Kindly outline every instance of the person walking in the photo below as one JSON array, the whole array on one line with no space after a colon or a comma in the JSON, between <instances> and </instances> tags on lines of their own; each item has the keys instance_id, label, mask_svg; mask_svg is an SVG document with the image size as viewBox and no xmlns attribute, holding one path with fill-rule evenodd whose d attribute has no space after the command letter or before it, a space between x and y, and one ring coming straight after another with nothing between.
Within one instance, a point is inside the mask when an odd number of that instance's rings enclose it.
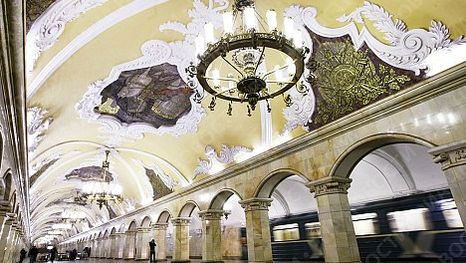
<instances>
[{"instance_id":1,"label":"person walking","mask_svg":"<svg viewBox=\"0 0 466 263\"><path fill-rule=\"evenodd\" d=\"M156 244L154 239L153 239L149 242L150 252L150 261L151 263L156 262L155 253Z\"/></svg>"},{"instance_id":2,"label":"person walking","mask_svg":"<svg viewBox=\"0 0 466 263\"><path fill-rule=\"evenodd\" d=\"M53 263L57 255L57 249L55 246L51 249L50 254L50 261Z\"/></svg>"},{"instance_id":3,"label":"person walking","mask_svg":"<svg viewBox=\"0 0 466 263\"><path fill-rule=\"evenodd\" d=\"M26 250L23 248L22 250L21 248L20 254L20 258L19 263L22 263L25 258L26 258L27 254Z\"/></svg>"},{"instance_id":4,"label":"person walking","mask_svg":"<svg viewBox=\"0 0 466 263\"><path fill-rule=\"evenodd\" d=\"M37 257L38 255L38 251L37 247L33 245L29 250L29 253L28 254L30 259L30 263L32 263L36 262Z\"/></svg>"}]
</instances>

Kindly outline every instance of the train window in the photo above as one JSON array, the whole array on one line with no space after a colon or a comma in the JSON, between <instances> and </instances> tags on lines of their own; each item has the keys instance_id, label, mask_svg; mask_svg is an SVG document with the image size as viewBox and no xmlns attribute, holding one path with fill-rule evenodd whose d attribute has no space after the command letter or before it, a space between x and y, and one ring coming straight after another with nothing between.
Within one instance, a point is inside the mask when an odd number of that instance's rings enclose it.
<instances>
[{"instance_id":1,"label":"train window","mask_svg":"<svg viewBox=\"0 0 466 263\"><path fill-rule=\"evenodd\" d=\"M416 208L418 209L413 209L393 212L387 213L387 217L389 221L389 224L393 232L402 232L413 231L426 230L430 229L428 218L428 208Z\"/></svg>"},{"instance_id":2,"label":"train window","mask_svg":"<svg viewBox=\"0 0 466 263\"><path fill-rule=\"evenodd\" d=\"M320 222L314 222L312 223L306 223L305 226L306 231L308 239L309 238L313 238L320 237L321 235L321 229Z\"/></svg>"},{"instance_id":3,"label":"train window","mask_svg":"<svg viewBox=\"0 0 466 263\"><path fill-rule=\"evenodd\" d=\"M297 223L294 223L290 224L274 226L273 231L274 241L282 241L295 240L299 240L299 230L298 225Z\"/></svg>"},{"instance_id":4,"label":"train window","mask_svg":"<svg viewBox=\"0 0 466 263\"><path fill-rule=\"evenodd\" d=\"M377 222L377 214L375 213L364 213L366 214L362 214L354 215L352 216L353 224L356 236L357 235L367 235L376 234L378 233Z\"/></svg>"},{"instance_id":5,"label":"train window","mask_svg":"<svg viewBox=\"0 0 466 263\"><path fill-rule=\"evenodd\" d=\"M448 226L448 227L453 228L462 228L463 226L458 210L456 204L452 198L448 199L446 199L438 201L436 201L440 204L443 215Z\"/></svg>"}]
</instances>

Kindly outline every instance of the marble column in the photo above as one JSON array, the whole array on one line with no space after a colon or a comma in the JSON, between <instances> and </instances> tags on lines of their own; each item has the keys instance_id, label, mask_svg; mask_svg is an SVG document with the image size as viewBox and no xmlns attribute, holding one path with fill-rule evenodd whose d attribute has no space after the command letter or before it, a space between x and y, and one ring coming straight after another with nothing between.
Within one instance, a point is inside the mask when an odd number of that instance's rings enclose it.
<instances>
[{"instance_id":1,"label":"marble column","mask_svg":"<svg viewBox=\"0 0 466 263\"><path fill-rule=\"evenodd\" d=\"M440 163L443 171L448 183L451 192L454 199L464 227L466 231L466 140L461 141L433 148L429 150L429 153L433 155L435 163Z\"/></svg>"},{"instance_id":2,"label":"marble column","mask_svg":"<svg viewBox=\"0 0 466 263\"><path fill-rule=\"evenodd\" d=\"M221 230L221 218L226 212L222 210L206 210L199 212L202 222L202 262L223 262L223 251L222 247Z\"/></svg>"},{"instance_id":3,"label":"marble column","mask_svg":"<svg viewBox=\"0 0 466 263\"><path fill-rule=\"evenodd\" d=\"M9 217L7 217L7 218L4 222L0 239L0 262L7 262L6 256L6 252L10 249L9 244L9 242L13 235L12 226L14 223L14 219Z\"/></svg>"},{"instance_id":4,"label":"marble column","mask_svg":"<svg viewBox=\"0 0 466 263\"><path fill-rule=\"evenodd\" d=\"M135 251L136 235L136 231L134 230L127 230L125 234L125 242L124 255L124 259L135 259Z\"/></svg>"},{"instance_id":5,"label":"marble column","mask_svg":"<svg viewBox=\"0 0 466 263\"><path fill-rule=\"evenodd\" d=\"M307 185L314 194L317 200L319 220L321 225L321 231L324 249L325 262L330 263L340 263L361 262L355 233L351 215L350 207L347 194L348 189L352 180L350 178L330 177L326 177L312 182Z\"/></svg>"},{"instance_id":6,"label":"marble column","mask_svg":"<svg viewBox=\"0 0 466 263\"><path fill-rule=\"evenodd\" d=\"M12 227L8 242L7 243L7 248L8 248L5 252L4 261L7 262L13 262L12 258L15 251L18 234L19 227L17 222L14 222L12 226Z\"/></svg>"},{"instance_id":7,"label":"marble column","mask_svg":"<svg viewBox=\"0 0 466 263\"><path fill-rule=\"evenodd\" d=\"M167 241L166 237L167 233L168 223L156 223L152 225L153 232L153 236L157 246L156 247L156 260L159 261L166 261L167 247Z\"/></svg>"},{"instance_id":8,"label":"marble column","mask_svg":"<svg viewBox=\"0 0 466 263\"><path fill-rule=\"evenodd\" d=\"M190 262L189 255L190 255L189 250L189 230L190 218L178 217L180 218L173 218L171 221L173 225L174 235L174 239L173 258L172 262Z\"/></svg>"},{"instance_id":9,"label":"marble column","mask_svg":"<svg viewBox=\"0 0 466 263\"><path fill-rule=\"evenodd\" d=\"M270 206L273 199L269 198L251 198L239 202L245 210L248 253L248 262L273 262L272 253L270 227L268 213L268 207Z\"/></svg>"},{"instance_id":10,"label":"marble column","mask_svg":"<svg viewBox=\"0 0 466 263\"><path fill-rule=\"evenodd\" d=\"M137 249L136 260L148 260L149 258L149 244L151 236L151 228L149 227L141 227L137 228L137 234L136 245Z\"/></svg>"},{"instance_id":11,"label":"marble column","mask_svg":"<svg viewBox=\"0 0 466 263\"><path fill-rule=\"evenodd\" d=\"M112 255L114 259L123 259L123 255L125 248L125 233L123 232L118 232L114 234L115 236L115 247L113 255Z\"/></svg>"}]
</instances>

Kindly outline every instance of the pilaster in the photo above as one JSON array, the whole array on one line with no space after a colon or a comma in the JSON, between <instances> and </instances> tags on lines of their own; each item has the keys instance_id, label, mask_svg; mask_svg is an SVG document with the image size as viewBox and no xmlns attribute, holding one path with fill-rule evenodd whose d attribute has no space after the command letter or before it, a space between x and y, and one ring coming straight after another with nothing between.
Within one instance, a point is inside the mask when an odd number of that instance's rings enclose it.
<instances>
[{"instance_id":1,"label":"pilaster","mask_svg":"<svg viewBox=\"0 0 466 263\"><path fill-rule=\"evenodd\" d=\"M149 258L149 243L151 236L151 232L150 234L151 228L149 227L139 227L138 229L137 227L136 242L137 252L136 256L136 260L148 260Z\"/></svg>"},{"instance_id":2,"label":"pilaster","mask_svg":"<svg viewBox=\"0 0 466 263\"><path fill-rule=\"evenodd\" d=\"M173 218L171 221L173 225L174 231L174 241L173 258L172 262L190 262L189 255L189 230L190 218L179 217L177 218Z\"/></svg>"},{"instance_id":3,"label":"pilaster","mask_svg":"<svg viewBox=\"0 0 466 263\"><path fill-rule=\"evenodd\" d=\"M466 231L466 140L453 143L446 145L433 148L429 150L429 153L433 155L434 162L441 164L442 169L445 176L459 212L463 225Z\"/></svg>"},{"instance_id":4,"label":"pilaster","mask_svg":"<svg viewBox=\"0 0 466 263\"><path fill-rule=\"evenodd\" d=\"M243 200L239 202L245 211L246 221L246 227L248 251L248 262L273 262L272 253L270 227L268 213L269 206L270 206L273 199L269 198L250 198L252 199Z\"/></svg>"},{"instance_id":5,"label":"pilaster","mask_svg":"<svg viewBox=\"0 0 466 263\"><path fill-rule=\"evenodd\" d=\"M124 259L135 259L135 255L136 249L135 244L136 246L136 231L134 230L127 230L125 234L125 244L124 255Z\"/></svg>"},{"instance_id":6,"label":"pilaster","mask_svg":"<svg viewBox=\"0 0 466 263\"><path fill-rule=\"evenodd\" d=\"M346 263L361 262L355 233L352 221L350 207L347 194L348 189L352 180L350 178L328 177L309 183L308 186L314 194L317 200L319 219L321 226L321 230L324 249L325 262L330 263Z\"/></svg>"}]
</instances>

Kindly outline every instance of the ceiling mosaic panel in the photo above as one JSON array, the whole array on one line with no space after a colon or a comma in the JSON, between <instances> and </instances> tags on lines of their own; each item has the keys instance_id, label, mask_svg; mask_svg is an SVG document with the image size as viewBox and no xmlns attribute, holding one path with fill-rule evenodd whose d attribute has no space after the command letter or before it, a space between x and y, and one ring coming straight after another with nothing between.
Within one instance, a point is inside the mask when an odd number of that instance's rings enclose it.
<instances>
[{"instance_id":1,"label":"ceiling mosaic panel","mask_svg":"<svg viewBox=\"0 0 466 263\"><path fill-rule=\"evenodd\" d=\"M173 192L173 190L169 188L155 171L151 169L145 168L145 170L147 177L148 177L152 187L153 191L153 200L155 200L169 194Z\"/></svg>"},{"instance_id":2,"label":"ceiling mosaic panel","mask_svg":"<svg viewBox=\"0 0 466 263\"><path fill-rule=\"evenodd\" d=\"M83 181L90 181L98 179L101 179L104 172L106 173L105 178L105 182L110 182L114 180L112 173L108 171L106 171L99 166L86 166L88 167L83 167L72 170L69 174L65 175L66 180L77 179L79 179Z\"/></svg>"},{"instance_id":3,"label":"ceiling mosaic panel","mask_svg":"<svg viewBox=\"0 0 466 263\"><path fill-rule=\"evenodd\" d=\"M365 45L356 50L350 40L346 37L331 39L316 36L311 33L314 45L313 55L307 66L314 75L310 80L316 99L316 109L312 118L312 122L308 122L307 126L312 129L322 126L370 104L410 86L423 78L424 74L417 76L411 71L404 70L395 68L383 62Z\"/></svg>"},{"instance_id":4,"label":"ceiling mosaic panel","mask_svg":"<svg viewBox=\"0 0 466 263\"><path fill-rule=\"evenodd\" d=\"M26 3L26 22L27 30L29 30L36 19L48 9L56 0L27 0Z\"/></svg>"},{"instance_id":5,"label":"ceiling mosaic panel","mask_svg":"<svg viewBox=\"0 0 466 263\"><path fill-rule=\"evenodd\" d=\"M164 64L152 67L122 72L117 80L109 85L101 91L102 99L102 104L95 109L98 113L115 117L120 121L127 124L138 123L147 123L156 128L163 126L174 126L179 118L187 114L191 109L191 104L190 97L193 92L182 79L179 74L176 66L165 63Z\"/></svg>"}]
</instances>

